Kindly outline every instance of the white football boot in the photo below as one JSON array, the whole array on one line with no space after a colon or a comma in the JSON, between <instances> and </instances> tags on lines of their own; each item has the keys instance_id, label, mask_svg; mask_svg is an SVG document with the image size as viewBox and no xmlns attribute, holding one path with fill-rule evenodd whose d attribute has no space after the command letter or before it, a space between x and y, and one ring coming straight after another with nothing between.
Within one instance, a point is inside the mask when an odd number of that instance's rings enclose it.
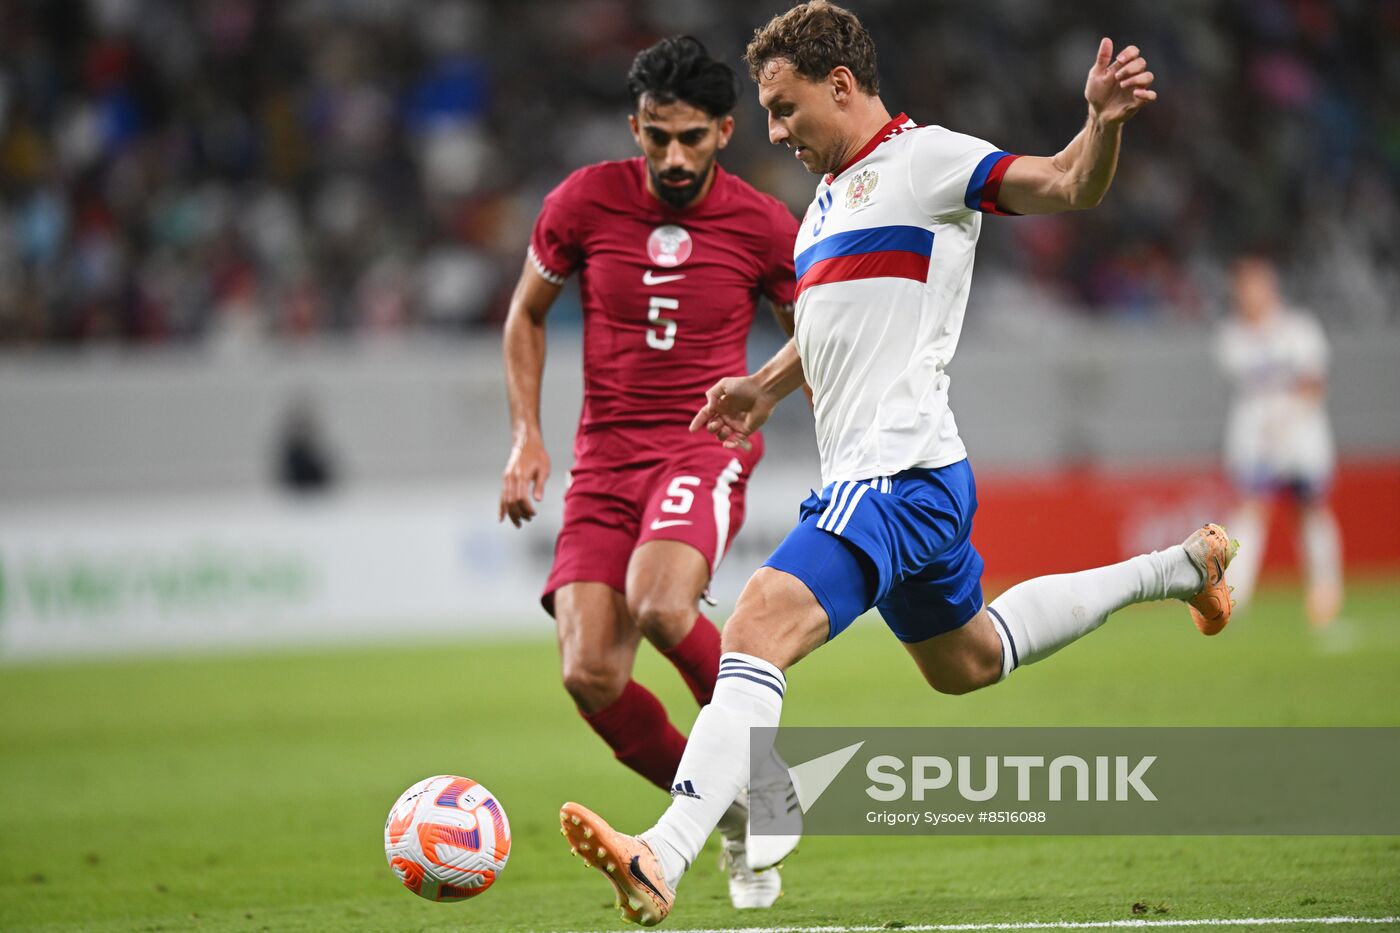
<instances>
[{"instance_id":1,"label":"white football boot","mask_svg":"<svg viewBox=\"0 0 1400 933\"><path fill-rule=\"evenodd\" d=\"M727 873L731 904L738 909L758 909L771 907L781 895L781 875L776 867L758 873L750 867L747 854L748 818L748 792L745 788L721 819L718 828L722 838L721 866Z\"/></svg>"},{"instance_id":2,"label":"white football boot","mask_svg":"<svg viewBox=\"0 0 1400 933\"><path fill-rule=\"evenodd\" d=\"M747 865L756 872L764 872L777 866L795 850L801 838L803 822L801 807L786 764L775 750L764 764L753 773L748 795L750 833L747 838ZM756 823L760 833L751 831Z\"/></svg>"}]
</instances>

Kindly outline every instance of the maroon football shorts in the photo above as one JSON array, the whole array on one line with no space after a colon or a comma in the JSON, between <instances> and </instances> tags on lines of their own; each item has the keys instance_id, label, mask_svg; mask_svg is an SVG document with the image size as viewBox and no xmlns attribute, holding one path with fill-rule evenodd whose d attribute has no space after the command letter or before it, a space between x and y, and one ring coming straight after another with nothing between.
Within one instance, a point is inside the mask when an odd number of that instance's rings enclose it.
<instances>
[{"instance_id":1,"label":"maroon football shorts","mask_svg":"<svg viewBox=\"0 0 1400 933\"><path fill-rule=\"evenodd\" d=\"M753 451L727 450L709 434L682 435L663 456L627 463L608 456L591 456L586 444L576 447L576 461L565 492L563 525L556 541L554 563L541 598L545 609L553 613L553 593L565 584L587 581L602 582L619 592L625 592L627 569L633 550L651 540L667 540L688 543L703 555L713 574L743 522L747 481L763 450L762 437L754 437Z\"/></svg>"}]
</instances>

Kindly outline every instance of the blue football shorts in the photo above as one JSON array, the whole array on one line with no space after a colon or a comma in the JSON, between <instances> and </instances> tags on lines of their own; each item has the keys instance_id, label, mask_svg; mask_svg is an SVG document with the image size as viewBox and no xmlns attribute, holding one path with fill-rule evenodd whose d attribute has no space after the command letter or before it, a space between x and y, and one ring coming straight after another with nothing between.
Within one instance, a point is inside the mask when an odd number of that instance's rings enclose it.
<instances>
[{"instance_id":1,"label":"blue football shorts","mask_svg":"<svg viewBox=\"0 0 1400 933\"><path fill-rule=\"evenodd\" d=\"M802 502L799 522L764 564L801 579L825 609L829 622L829 640L839 634L863 613L875 606L896 637L905 642L915 643L962 627L982 609L982 559L968 538L977 504L975 482L969 463L965 460L938 469L914 468L886 477L832 483Z\"/></svg>"},{"instance_id":2,"label":"blue football shorts","mask_svg":"<svg viewBox=\"0 0 1400 933\"><path fill-rule=\"evenodd\" d=\"M1263 468L1249 470L1234 470L1231 475L1235 487L1247 495L1264 496L1285 495L1302 504L1312 504L1325 498L1332 484L1331 473L1283 473Z\"/></svg>"}]
</instances>

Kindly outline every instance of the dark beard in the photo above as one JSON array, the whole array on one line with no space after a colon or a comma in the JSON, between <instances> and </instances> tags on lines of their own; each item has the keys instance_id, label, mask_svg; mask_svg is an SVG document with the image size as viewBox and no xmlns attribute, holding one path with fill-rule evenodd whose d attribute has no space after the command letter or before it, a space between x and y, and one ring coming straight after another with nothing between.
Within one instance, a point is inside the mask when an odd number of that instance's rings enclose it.
<instances>
[{"instance_id":1,"label":"dark beard","mask_svg":"<svg viewBox=\"0 0 1400 933\"><path fill-rule=\"evenodd\" d=\"M689 205L699 193L703 185L703 176L697 176L688 172L675 174L671 176L675 181L683 177L691 181L683 187L672 187L664 184L661 177L653 170L648 167L657 196L665 203L673 208L680 209Z\"/></svg>"}]
</instances>

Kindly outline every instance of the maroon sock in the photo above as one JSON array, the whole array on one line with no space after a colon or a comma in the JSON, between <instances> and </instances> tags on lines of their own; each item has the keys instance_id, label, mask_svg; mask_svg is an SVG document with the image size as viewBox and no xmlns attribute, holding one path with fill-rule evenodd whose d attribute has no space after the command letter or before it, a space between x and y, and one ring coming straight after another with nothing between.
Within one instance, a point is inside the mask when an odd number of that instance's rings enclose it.
<instances>
[{"instance_id":1,"label":"maroon sock","mask_svg":"<svg viewBox=\"0 0 1400 933\"><path fill-rule=\"evenodd\" d=\"M687 740L670 722L664 708L655 695L635 681L629 681L618 699L604 709L594 713L580 713L600 737L612 748L617 759L662 789L669 791Z\"/></svg>"},{"instance_id":2,"label":"maroon sock","mask_svg":"<svg viewBox=\"0 0 1400 933\"><path fill-rule=\"evenodd\" d=\"M706 616L699 614L691 631L682 641L670 649L662 652L675 666L691 691L699 705L704 706L711 701L717 677L721 650L720 632Z\"/></svg>"}]
</instances>

